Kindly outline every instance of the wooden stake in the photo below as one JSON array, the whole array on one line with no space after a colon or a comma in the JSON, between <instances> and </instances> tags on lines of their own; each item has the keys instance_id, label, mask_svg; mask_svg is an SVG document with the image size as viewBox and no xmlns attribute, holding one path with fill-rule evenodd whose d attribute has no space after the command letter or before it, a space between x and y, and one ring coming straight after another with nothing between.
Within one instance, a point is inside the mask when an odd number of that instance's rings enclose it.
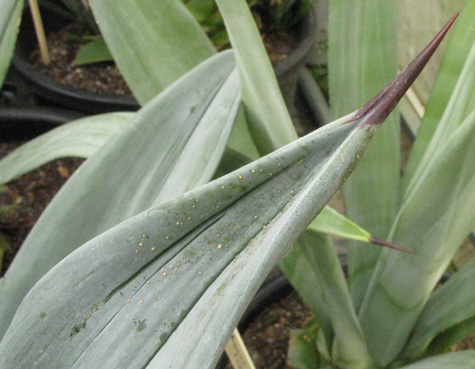
<instances>
[{"instance_id":1,"label":"wooden stake","mask_svg":"<svg viewBox=\"0 0 475 369\"><path fill-rule=\"evenodd\" d=\"M236 328L225 348L225 351L234 369L255 369L254 365L247 349L242 339L240 334Z\"/></svg>"},{"instance_id":2,"label":"wooden stake","mask_svg":"<svg viewBox=\"0 0 475 369\"><path fill-rule=\"evenodd\" d=\"M43 61L46 65L50 63L50 57L46 40L45 34L37 0L29 0L30 9L32 16L34 24L36 34L40 50L41 56Z\"/></svg>"}]
</instances>

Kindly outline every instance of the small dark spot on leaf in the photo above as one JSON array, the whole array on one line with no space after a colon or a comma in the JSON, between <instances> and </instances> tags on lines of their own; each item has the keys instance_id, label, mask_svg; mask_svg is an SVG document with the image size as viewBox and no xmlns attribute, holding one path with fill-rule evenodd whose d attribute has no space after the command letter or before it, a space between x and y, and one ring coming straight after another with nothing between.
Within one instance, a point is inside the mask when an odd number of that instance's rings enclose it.
<instances>
[{"instance_id":1,"label":"small dark spot on leaf","mask_svg":"<svg viewBox=\"0 0 475 369\"><path fill-rule=\"evenodd\" d=\"M72 337L75 336L78 332L79 334L80 330L85 328L86 327L86 323L85 321L79 324L74 326L69 336L70 337Z\"/></svg>"},{"instance_id":2,"label":"small dark spot on leaf","mask_svg":"<svg viewBox=\"0 0 475 369\"><path fill-rule=\"evenodd\" d=\"M134 320L134 323L138 332L141 332L146 329L146 319L142 319L144 320Z\"/></svg>"}]
</instances>

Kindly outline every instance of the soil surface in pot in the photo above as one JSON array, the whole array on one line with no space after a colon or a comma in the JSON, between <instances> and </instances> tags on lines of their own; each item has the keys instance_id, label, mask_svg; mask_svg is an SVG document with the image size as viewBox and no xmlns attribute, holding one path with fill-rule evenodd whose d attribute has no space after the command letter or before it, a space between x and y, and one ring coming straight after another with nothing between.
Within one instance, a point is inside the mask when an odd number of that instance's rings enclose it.
<instances>
[{"instance_id":1,"label":"soil surface in pot","mask_svg":"<svg viewBox=\"0 0 475 369\"><path fill-rule=\"evenodd\" d=\"M255 317L241 335L250 353L252 359L257 369L288 369L292 367L286 365L287 359L287 350L291 330L300 328L314 316L308 308L300 299L296 292L293 291L281 300L271 304ZM233 369L231 364L227 363L224 369Z\"/></svg>"},{"instance_id":2,"label":"soil surface in pot","mask_svg":"<svg viewBox=\"0 0 475 369\"><path fill-rule=\"evenodd\" d=\"M29 55L29 61L41 72L51 77L59 83L99 94L120 95L132 96L131 92L117 67L113 61L76 66L73 62L82 44L81 40L90 35L87 31L75 24L70 24L57 32L52 32L47 35L47 41L51 59L51 63L47 65L43 63L38 48ZM293 34L281 32L282 33L263 34L264 42L272 64L276 65L288 56L296 46L296 38Z\"/></svg>"},{"instance_id":3,"label":"soil surface in pot","mask_svg":"<svg viewBox=\"0 0 475 369\"><path fill-rule=\"evenodd\" d=\"M53 197L70 176L79 166L85 160L77 158L66 158L53 161L42 166L36 170L34 170L0 187L0 237L4 236L7 244L1 268L0 277L4 274L16 253L36 221ZM20 142L12 142L6 143L0 142L0 157L1 159L22 143Z\"/></svg>"},{"instance_id":4,"label":"soil surface in pot","mask_svg":"<svg viewBox=\"0 0 475 369\"><path fill-rule=\"evenodd\" d=\"M90 64L82 66L76 66L73 62L82 43L81 38L88 36L87 32L82 30L80 27L74 24L70 24L57 32L48 33L47 41L51 59L51 64L45 65L42 61L39 50L34 50L30 56L30 62L43 73L51 77L59 83L98 94L123 95L131 96L132 94L130 90L114 62L105 62Z\"/></svg>"}]
</instances>

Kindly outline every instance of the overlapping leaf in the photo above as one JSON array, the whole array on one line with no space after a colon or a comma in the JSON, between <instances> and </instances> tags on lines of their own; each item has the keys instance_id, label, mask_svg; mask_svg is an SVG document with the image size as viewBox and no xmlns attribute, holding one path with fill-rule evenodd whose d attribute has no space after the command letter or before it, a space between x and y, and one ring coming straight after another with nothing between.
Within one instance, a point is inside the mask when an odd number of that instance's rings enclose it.
<instances>
[{"instance_id":1,"label":"overlapping leaf","mask_svg":"<svg viewBox=\"0 0 475 369\"><path fill-rule=\"evenodd\" d=\"M293 285L299 286L299 292L314 313L320 325L317 341L313 342L314 350L316 350L315 344L318 343L321 362L332 363L339 367L349 367L356 362L363 368L372 368L372 363L351 299L346 280L344 275L334 246L326 241L325 237L308 237L308 231L299 238L298 247L305 257L295 257L291 252L280 264L287 277Z\"/></svg>"},{"instance_id":2,"label":"overlapping leaf","mask_svg":"<svg viewBox=\"0 0 475 369\"><path fill-rule=\"evenodd\" d=\"M131 1L124 1L119 4L106 0L90 0L90 4L102 34L112 55L121 72L138 101L142 104L146 103L166 87L204 60L215 53L214 47L202 28L185 7L181 1L171 0L149 1L145 0Z\"/></svg>"},{"instance_id":3,"label":"overlapping leaf","mask_svg":"<svg viewBox=\"0 0 475 369\"><path fill-rule=\"evenodd\" d=\"M276 262L286 253L298 236L343 182L368 143L377 126L345 118L205 186L136 216L85 244L50 271L29 293L0 345L0 365L27 366L34 362L38 368L77 368L94 366L121 368L142 367L157 368L178 367L209 368L213 366L240 316L256 289ZM27 341L22 338L26 335L35 339Z\"/></svg>"},{"instance_id":4,"label":"overlapping leaf","mask_svg":"<svg viewBox=\"0 0 475 369\"><path fill-rule=\"evenodd\" d=\"M446 368L455 369L472 369L475 358L475 351L462 351L460 352L450 353L429 358L425 359L413 364L401 367L400 369L448 369Z\"/></svg>"},{"instance_id":5,"label":"overlapping leaf","mask_svg":"<svg viewBox=\"0 0 475 369\"><path fill-rule=\"evenodd\" d=\"M447 267L464 238L475 228L475 213L473 209L475 198L475 167L471 158L475 152L475 117L472 86L475 79L475 50L472 46L460 74L453 71L451 65L446 63L440 73L456 80L451 83L455 88L449 100L445 101L446 111L451 117L448 121L442 116L440 131L433 134L434 145L427 145L427 156L421 156L419 168L412 177L406 189L398 214L393 223L390 240L413 250L416 255L412 257L387 253L383 251L376 267L363 304L359 316L363 329L368 338L370 350L378 359L379 365L385 365L397 357L412 332L415 323L433 289ZM457 40L459 33L465 33L467 24L474 24L473 14L475 2L469 1L459 17L465 26L455 30L452 40ZM433 104L442 104L441 100L433 100ZM388 337L383 343L380 337Z\"/></svg>"},{"instance_id":6,"label":"overlapping leaf","mask_svg":"<svg viewBox=\"0 0 475 369\"><path fill-rule=\"evenodd\" d=\"M228 52L209 60L152 101L137 114L134 120L92 157L84 163L59 192L37 222L0 284L0 336L5 332L18 305L35 282L60 260L82 244L120 222L150 207L180 194L200 184L206 183L212 176L218 164L240 103L240 91L237 73L231 73L235 66L232 54Z\"/></svg>"},{"instance_id":7,"label":"overlapping leaf","mask_svg":"<svg viewBox=\"0 0 475 369\"><path fill-rule=\"evenodd\" d=\"M329 73L331 108L333 117L340 116L354 110L391 80L397 70L397 4L395 0L384 1L364 0L353 1L351 5L344 0L330 1L329 38ZM361 164L360 169L345 186L343 192L345 215L378 237L386 239L399 204L400 160L400 130L398 113L393 113L385 126L379 133ZM349 264L350 290L357 312L363 298L372 270L382 249L363 247L351 241L348 252Z\"/></svg>"},{"instance_id":8,"label":"overlapping leaf","mask_svg":"<svg viewBox=\"0 0 475 369\"><path fill-rule=\"evenodd\" d=\"M19 27L22 12L24 4L24 0L0 0L0 9L3 9L0 13L0 86L2 86L4 79L11 61Z\"/></svg>"},{"instance_id":9,"label":"overlapping leaf","mask_svg":"<svg viewBox=\"0 0 475 369\"><path fill-rule=\"evenodd\" d=\"M239 69L243 87L243 100L249 122L249 127L256 146L261 154L267 154L295 140L297 135L279 88L277 81L263 44L260 39L255 37L258 33L257 27L253 18L249 12L247 5L242 1L230 1L218 0L216 1L223 16L233 47L236 51L236 61ZM249 63L250 59L254 62Z\"/></svg>"},{"instance_id":10,"label":"overlapping leaf","mask_svg":"<svg viewBox=\"0 0 475 369\"><path fill-rule=\"evenodd\" d=\"M34 139L23 145L6 157L0 161L0 184L4 184L12 179L55 159L69 156L87 158L97 151L101 146L124 126L134 115L134 113L127 113L112 113L83 118L63 125L52 130Z\"/></svg>"},{"instance_id":11,"label":"overlapping leaf","mask_svg":"<svg viewBox=\"0 0 475 369\"><path fill-rule=\"evenodd\" d=\"M420 356L426 350L431 346L431 352L445 350L451 345L466 337L474 331L475 303L475 295L473 292L473 281L475 277L475 259L473 259L458 271L431 296L420 315L414 327L413 333L410 340L404 349L403 357L407 359Z\"/></svg>"}]
</instances>

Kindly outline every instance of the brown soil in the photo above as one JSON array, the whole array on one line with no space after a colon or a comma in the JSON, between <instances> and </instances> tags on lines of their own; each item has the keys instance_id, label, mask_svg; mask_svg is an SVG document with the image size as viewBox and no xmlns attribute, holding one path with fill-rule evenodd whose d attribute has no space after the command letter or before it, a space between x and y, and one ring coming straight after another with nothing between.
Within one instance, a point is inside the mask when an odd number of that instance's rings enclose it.
<instances>
[{"instance_id":1,"label":"brown soil","mask_svg":"<svg viewBox=\"0 0 475 369\"><path fill-rule=\"evenodd\" d=\"M73 62L82 44L81 40L86 36L90 35L87 31L74 24L70 24L57 32L52 32L47 35L47 41L51 59L51 63L47 65L43 63L38 49L34 50L29 57L31 63L42 72L62 84L100 94L119 95L124 95L131 96L132 93L114 62L105 62L76 66ZM272 64L276 65L281 61L287 57L296 46L296 39L294 35L286 33L273 34L263 35L265 46Z\"/></svg>"},{"instance_id":2,"label":"brown soil","mask_svg":"<svg viewBox=\"0 0 475 369\"><path fill-rule=\"evenodd\" d=\"M4 274L8 266L34 224L52 198L69 177L84 160L76 158L66 158L51 162L19 178L8 183L0 188L0 237L3 235L7 242L7 244L1 268L0 277ZM22 144L19 142L12 142L10 143L0 143L0 158L4 157L15 148Z\"/></svg>"},{"instance_id":3,"label":"brown soil","mask_svg":"<svg viewBox=\"0 0 475 369\"><path fill-rule=\"evenodd\" d=\"M295 48L297 46L297 42L295 36L288 33L281 32L276 34L263 35L264 39L264 45L265 47L272 65L276 66L280 62L287 58Z\"/></svg>"},{"instance_id":4,"label":"brown soil","mask_svg":"<svg viewBox=\"0 0 475 369\"><path fill-rule=\"evenodd\" d=\"M250 324L248 328L242 333L242 337L250 353L252 359L257 369L278 369L291 368L286 365L287 357L287 348L291 330L300 328L309 320L314 317L307 306L303 303L295 292L291 292L289 295L265 308ZM228 363L225 368L232 369L232 365Z\"/></svg>"},{"instance_id":5,"label":"brown soil","mask_svg":"<svg viewBox=\"0 0 475 369\"><path fill-rule=\"evenodd\" d=\"M265 308L250 324L245 331L241 333L243 339L254 363L256 369L289 369L293 368L287 362L287 349L291 330L300 328L314 316L306 305L302 302L296 292L293 292L280 301L272 304ZM449 351L473 350L475 347L475 334L472 335L450 348ZM224 369L233 369L229 362Z\"/></svg>"},{"instance_id":6,"label":"brown soil","mask_svg":"<svg viewBox=\"0 0 475 369\"><path fill-rule=\"evenodd\" d=\"M73 62L79 49L82 44L80 39L88 34L76 25L70 24L58 32L49 33L47 39L48 47L50 52L51 62L48 66L43 63L38 50L33 51L30 57L30 62L43 73L51 77L62 84L100 94L119 95L133 95L116 66L113 62L108 62L96 63L83 66L76 66Z\"/></svg>"}]
</instances>

